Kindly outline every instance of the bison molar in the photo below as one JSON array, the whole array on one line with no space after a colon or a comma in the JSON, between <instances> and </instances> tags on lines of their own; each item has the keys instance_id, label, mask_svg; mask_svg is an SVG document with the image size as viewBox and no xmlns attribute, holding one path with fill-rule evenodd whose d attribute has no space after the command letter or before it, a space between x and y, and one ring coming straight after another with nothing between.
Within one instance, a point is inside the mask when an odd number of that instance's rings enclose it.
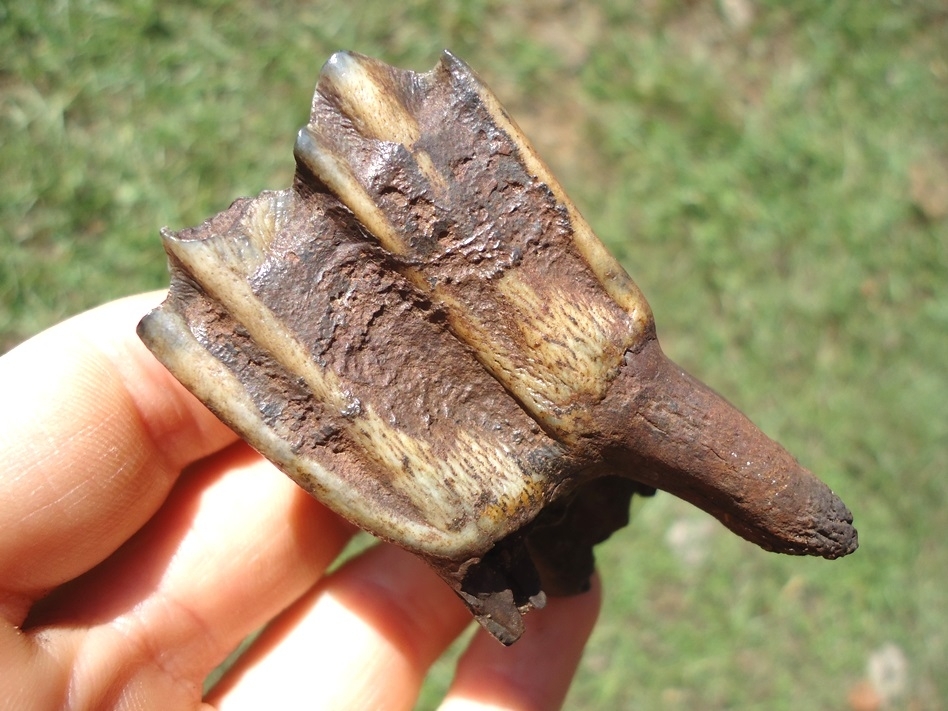
<instances>
[{"instance_id":1,"label":"bison molar","mask_svg":"<svg viewBox=\"0 0 948 711\"><path fill-rule=\"evenodd\" d=\"M162 233L172 275L167 300L142 320L138 333L159 360L230 427L320 501L355 524L424 558L496 638L509 645L523 632L522 612L544 604L546 594L572 594L586 589L593 567L592 546L626 523L631 496L664 489L710 512L733 531L771 551L836 558L856 550L856 534L849 511L829 489L724 400L665 358L657 342L650 308L638 288L598 239L494 96L465 64L449 53L427 74L398 70L368 57L342 52L327 61L318 83L309 122L296 136L296 177L292 188L241 200L197 228Z\"/></svg>"}]
</instances>

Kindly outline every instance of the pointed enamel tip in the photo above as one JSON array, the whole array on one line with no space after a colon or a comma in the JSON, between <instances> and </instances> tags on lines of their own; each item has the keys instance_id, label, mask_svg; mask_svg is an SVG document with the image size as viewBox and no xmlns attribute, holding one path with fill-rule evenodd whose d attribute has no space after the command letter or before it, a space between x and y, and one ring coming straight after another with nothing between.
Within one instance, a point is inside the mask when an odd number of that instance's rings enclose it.
<instances>
[{"instance_id":1,"label":"pointed enamel tip","mask_svg":"<svg viewBox=\"0 0 948 711\"><path fill-rule=\"evenodd\" d=\"M310 121L315 120L320 96L332 109L348 119L359 134L366 138L399 143L409 146L415 143L421 134L414 118L404 105L405 92L404 79L412 75L407 72L400 72L374 59L353 52L341 51L334 54L322 68L314 102L314 114Z\"/></svg>"},{"instance_id":2,"label":"pointed enamel tip","mask_svg":"<svg viewBox=\"0 0 948 711\"><path fill-rule=\"evenodd\" d=\"M368 58L348 50L342 50L334 53L330 57L324 64L321 70L321 76L330 79L341 76L345 76L349 72L356 66L364 62Z\"/></svg>"},{"instance_id":3,"label":"pointed enamel tip","mask_svg":"<svg viewBox=\"0 0 948 711\"><path fill-rule=\"evenodd\" d=\"M443 49L441 57L441 64L452 72L459 72L468 75L474 74L473 70L468 64L458 57L448 49Z\"/></svg>"},{"instance_id":4,"label":"pointed enamel tip","mask_svg":"<svg viewBox=\"0 0 948 711\"><path fill-rule=\"evenodd\" d=\"M316 95L335 98L352 91L353 85L358 86L359 80L365 73L365 63L367 58L349 51L337 51L325 62L320 70L319 78L316 89Z\"/></svg>"},{"instance_id":5,"label":"pointed enamel tip","mask_svg":"<svg viewBox=\"0 0 948 711\"><path fill-rule=\"evenodd\" d=\"M655 340L627 359L627 366L610 393L609 414L624 439L625 474L631 478L666 491L688 501L711 514L737 534L767 550L794 555L812 555L832 559L848 555L858 548L858 537L851 512L831 490L733 406L665 357Z\"/></svg>"}]
</instances>

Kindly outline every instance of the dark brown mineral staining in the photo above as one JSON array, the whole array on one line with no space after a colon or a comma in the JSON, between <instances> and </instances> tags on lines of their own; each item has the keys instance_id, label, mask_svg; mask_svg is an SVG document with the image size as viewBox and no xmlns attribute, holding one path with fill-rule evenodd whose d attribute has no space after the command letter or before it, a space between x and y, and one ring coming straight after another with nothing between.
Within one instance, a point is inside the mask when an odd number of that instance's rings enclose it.
<instances>
[{"instance_id":1,"label":"dark brown mineral staining","mask_svg":"<svg viewBox=\"0 0 948 711\"><path fill-rule=\"evenodd\" d=\"M770 551L837 558L857 548L851 513L829 489L729 404L664 357L659 347L649 306L636 286L604 248L496 99L466 65L449 53L427 74L398 70L367 57L339 52L323 67L308 123L298 134L295 151L298 168L293 188L236 201L228 210L194 229L162 233L173 276L167 301L143 319L138 332L156 356L224 421L320 501L363 528L422 556L468 605L478 620L506 645L523 633L522 612L544 605L545 595L583 591L593 569L592 546L626 523L630 497L663 489L713 514L731 530Z\"/></svg>"}]
</instances>

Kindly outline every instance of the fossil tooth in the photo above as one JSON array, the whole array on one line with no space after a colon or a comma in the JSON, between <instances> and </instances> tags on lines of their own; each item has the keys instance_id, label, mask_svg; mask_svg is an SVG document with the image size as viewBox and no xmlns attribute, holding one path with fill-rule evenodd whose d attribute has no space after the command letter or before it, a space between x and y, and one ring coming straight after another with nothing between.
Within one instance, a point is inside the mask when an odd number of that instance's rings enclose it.
<instances>
[{"instance_id":1,"label":"fossil tooth","mask_svg":"<svg viewBox=\"0 0 948 711\"><path fill-rule=\"evenodd\" d=\"M506 645L523 633L522 612L544 605L545 594L568 594L584 589L592 571L592 546L626 523L630 496L664 489L708 511L733 531L769 550L834 558L853 552L858 542L850 513L833 492L729 404L664 357L656 339L651 310L640 291L594 234L497 100L465 64L448 52L427 74L399 70L359 54L336 53L322 69L308 124L299 131L295 147L297 174L292 188L243 199L197 228L161 233L172 273L168 300L142 320L138 334L168 369L238 433L325 504L363 528L422 556L463 599L481 623Z\"/></svg>"}]
</instances>

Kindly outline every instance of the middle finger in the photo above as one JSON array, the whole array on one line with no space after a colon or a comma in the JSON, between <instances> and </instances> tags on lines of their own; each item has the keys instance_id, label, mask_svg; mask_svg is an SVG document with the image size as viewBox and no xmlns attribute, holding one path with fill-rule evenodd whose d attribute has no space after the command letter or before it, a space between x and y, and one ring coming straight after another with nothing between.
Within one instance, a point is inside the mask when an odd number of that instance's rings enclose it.
<instances>
[{"instance_id":1,"label":"middle finger","mask_svg":"<svg viewBox=\"0 0 948 711\"><path fill-rule=\"evenodd\" d=\"M469 613L447 585L418 558L391 545L383 543L357 557L325 579L269 627L250 652L210 696L222 711L265 708L372 709L390 711L413 708L424 676L433 662L472 620Z\"/></svg>"}]
</instances>

